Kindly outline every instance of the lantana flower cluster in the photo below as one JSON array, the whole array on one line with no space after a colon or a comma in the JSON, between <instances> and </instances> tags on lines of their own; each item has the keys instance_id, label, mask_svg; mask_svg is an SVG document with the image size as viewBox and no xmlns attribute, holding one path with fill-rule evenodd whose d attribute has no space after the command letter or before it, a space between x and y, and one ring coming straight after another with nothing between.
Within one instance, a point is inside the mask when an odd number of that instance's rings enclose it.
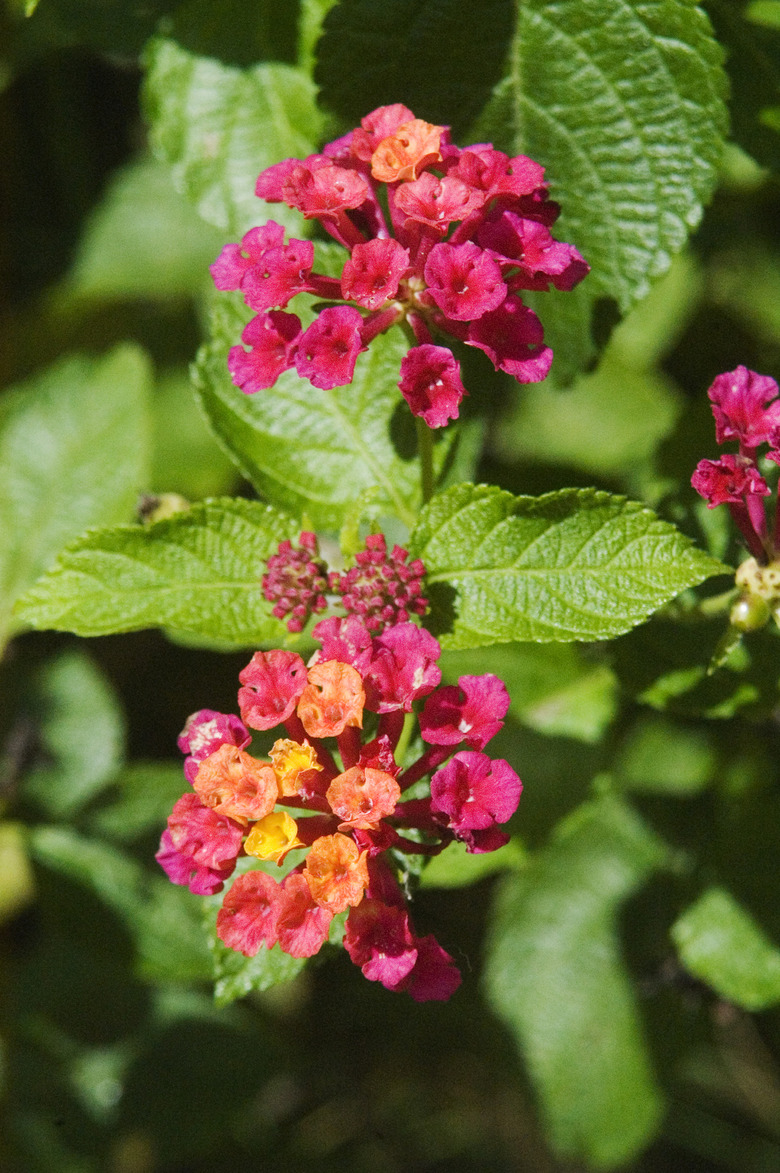
<instances>
[{"instance_id":1,"label":"lantana flower cluster","mask_svg":"<svg viewBox=\"0 0 780 1173\"><path fill-rule=\"evenodd\" d=\"M522 290L572 289L590 269L574 246L554 240L549 230L561 210L548 196L543 167L524 155L510 157L486 143L461 149L451 142L448 128L419 120L407 106L396 104L375 109L351 132L304 159L287 159L260 173L255 194L269 202L283 202L317 223L350 252L339 279L314 272L314 246L310 240L284 239L284 228L273 220L250 230L239 243L227 244L210 269L218 290L240 290L248 307L257 312L242 332L243 345L231 347L228 364L233 383L249 394L272 386L282 372L293 368L317 388L331 389L351 382L357 358L376 336L404 322L414 343L402 360L399 387L412 412L434 428L457 418L464 391L459 364L445 340L455 338L486 353L496 369L507 372L523 384L545 378L553 360L538 316L522 301ZM301 292L326 302L308 329L285 307Z\"/></svg>"},{"instance_id":2,"label":"lantana flower cluster","mask_svg":"<svg viewBox=\"0 0 780 1173\"><path fill-rule=\"evenodd\" d=\"M780 401L777 381L740 365L735 370L718 375L708 390L715 422L717 443L737 442L738 452L724 454L717 460L701 459L692 477L692 485L712 509L726 503L752 557L737 570L736 581L744 594L732 613L732 623L748 630L765 622L772 608L780 607L780 508L775 504L771 527L764 500L773 494L759 466L760 458L780 465Z\"/></svg>"},{"instance_id":3,"label":"lantana flower cluster","mask_svg":"<svg viewBox=\"0 0 780 1173\"><path fill-rule=\"evenodd\" d=\"M271 614L280 619L288 618L287 627L290 632L300 632L311 616L325 611L328 605L327 592L336 597L346 612L359 617L373 635L378 634L388 626L407 621L412 615L423 616L427 610L428 601L421 591L426 568L420 559L408 560L408 551L396 544L389 553L383 533L370 534L366 537L364 549L357 552L354 566L342 572L329 570L320 555L318 540L314 533L305 531L300 534L297 547L289 540L281 541L276 554L268 559L267 570L262 579L262 589L265 599L274 604Z\"/></svg>"},{"instance_id":4,"label":"lantana flower cluster","mask_svg":"<svg viewBox=\"0 0 780 1173\"><path fill-rule=\"evenodd\" d=\"M429 935L420 936L414 928L395 862L406 856L434 855L457 839L475 854L497 850L509 837L500 827L514 813L523 787L509 763L482 752L502 724L510 702L504 684L492 674L462 676L457 686L440 686L439 644L428 632L410 622L393 625L375 637L356 616L322 620L313 631L322 646L307 666L298 654L287 650L257 651L239 677L238 716L204 709L190 716L179 739L189 789L175 804L156 857L172 881L200 894L220 893L242 857L281 864L290 851L306 854L281 881L260 868L241 872L226 892L217 919L217 934L227 946L248 956L275 945L294 958L316 955L328 938L334 916L347 912L343 947L367 978L395 991L406 990L416 1001L446 1000L461 983L453 958ZM266 761L247 752L252 730L268 731L280 728ZM416 724L425 749L411 764L395 759L400 744L409 744L411 723Z\"/></svg>"}]
</instances>

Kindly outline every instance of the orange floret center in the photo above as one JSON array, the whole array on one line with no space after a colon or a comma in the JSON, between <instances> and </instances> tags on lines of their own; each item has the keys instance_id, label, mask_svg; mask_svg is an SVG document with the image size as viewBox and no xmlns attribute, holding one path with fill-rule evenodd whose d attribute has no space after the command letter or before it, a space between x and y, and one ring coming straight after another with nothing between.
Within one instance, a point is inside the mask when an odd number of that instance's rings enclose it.
<instances>
[{"instance_id":1,"label":"orange floret center","mask_svg":"<svg viewBox=\"0 0 780 1173\"><path fill-rule=\"evenodd\" d=\"M277 811L269 814L255 823L244 844L246 853L263 860L272 860L280 864L287 853L293 849L304 845L297 837L297 823L287 812Z\"/></svg>"},{"instance_id":2,"label":"orange floret center","mask_svg":"<svg viewBox=\"0 0 780 1173\"><path fill-rule=\"evenodd\" d=\"M342 825L352 828L371 829L383 818L392 814L401 796L400 787L391 774L376 769L354 766L334 779L328 788L326 796L333 812L343 820Z\"/></svg>"},{"instance_id":3,"label":"orange floret center","mask_svg":"<svg viewBox=\"0 0 780 1173\"><path fill-rule=\"evenodd\" d=\"M339 736L348 725L361 728L365 694L360 674L352 666L333 660L316 664L308 670L308 681L298 702L297 713L308 735L314 737Z\"/></svg>"},{"instance_id":4,"label":"orange floret center","mask_svg":"<svg viewBox=\"0 0 780 1173\"><path fill-rule=\"evenodd\" d=\"M340 833L319 837L312 846L307 858L303 874L308 884L312 897L318 905L335 914L342 912L348 907L359 905L369 881L366 850L362 854L354 840Z\"/></svg>"},{"instance_id":5,"label":"orange floret center","mask_svg":"<svg viewBox=\"0 0 780 1173\"><path fill-rule=\"evenodd\" d=\"M260 762L234 745L223 744L200 764L193 786L204 805L210 807L217 813L245 824L250 820L261 819L271 812L277 800L278 788L275 773L269 764Z\"/></svg>"},{"instance_id":6,"label":"orange floret center","mask_svg":"<svg viewBox=\"0 0 780 1173\"><path fill-rule=\"evenodd\" d=\"M285 797L294 796L300 792L301 775L310 770L321 771L323 767L317 759L316 752L308 742L299 743L289 739L279 739L274 744L270 752L271 761L278 781L280 792Z\"/></svg>"},{"instance_id":7,"label":"orange floret center","mask_svg":"<svg viewBox=\"0 0 780 1173\"><path fill-rule=\"evenodd\" d=\"M399 180L415 180L426 165L441 161L440 144L442 127L417 119L399 125L394 134L382 140L375 149L371 159L371 172L373 177L381 182L395 182Z\"/></svg>"}]
</instances>

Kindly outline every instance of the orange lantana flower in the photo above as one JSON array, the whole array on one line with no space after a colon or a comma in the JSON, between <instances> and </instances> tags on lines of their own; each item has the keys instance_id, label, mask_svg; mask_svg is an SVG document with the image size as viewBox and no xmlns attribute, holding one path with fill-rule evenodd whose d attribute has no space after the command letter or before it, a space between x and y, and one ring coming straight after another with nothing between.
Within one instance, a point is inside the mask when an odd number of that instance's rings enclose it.
<instances>
[{"instance_id":1,"label":"orange lantana flower","mask_svg":"<svg viewBox=\"0 0 780 1173\"><path fill-rule=\"evenodd\" d=\"M343 821L342 827L369 829L376 826L379 820L392 814L401 797L400 787L392 775L384 771L368 767L355 766L334 778L328 789L326 796L331 808Z\"/></svg>"},{"instance_id":2,"label":"orange lantana flower","mask_svg":"<svg viewBox=\"0 0 780 1173\"><path fill-rule=\"evenodd\" d=\"M348 725L361 728L365 696L362 679L357 670L350 665L334 660L314 664L308 671L308 681L298 702L297 713L308 735L317 738L340 735Z\"/></svg>"},{"instance_id":3,"label":"orange lantana flower","mask_svg":"<svg viewBox=\"0 0 780 1173\"><path fill-rule=\"evenodd\" d=\"M260 820L272 811L278 796L278 787L275 773L269 764L260 762L232 744L223 744L200 764L193 783L194 788L204 805L211 808L217 813L245 824L249 820Z\"/></svg>"},{"instance_id":4,"label":"orange lantana flower","mask_svg":"<svg viewBox=\"0 0 780 1173\"><path fill-rule=\"evenodd\" d=\"M423 168L441 160L440 145L442 127L418 119L414 119L399 126L394 134L382 140L376 148L371 159L371 172L373 177L381 182L389 183L401 180L415 180Z\"/></svg>"},{"instance_id":5,"label":"orange lantana flower","mask_svg":"<svg viewBox=\"0 0 780 1173\"><path fill-rule=\"evenodd\" d=\"M314 900L322 907L335 914L344 911L347 907L359 905L369 881L366 851L360 852L354 840L340 833L328 836L322 836L316 840L309 852L303 872Z\"/></svg>"}]
</instances>

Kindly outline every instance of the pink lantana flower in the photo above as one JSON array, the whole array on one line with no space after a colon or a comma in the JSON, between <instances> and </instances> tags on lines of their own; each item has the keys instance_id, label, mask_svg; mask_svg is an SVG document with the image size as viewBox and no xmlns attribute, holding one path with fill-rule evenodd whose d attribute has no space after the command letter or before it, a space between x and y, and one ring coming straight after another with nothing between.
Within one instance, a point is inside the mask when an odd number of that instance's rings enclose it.
<instances>
[{"instance_id":1,"label":"pink lantana flower","mask_svg":"<svg viewBox=\"0 0 780 1173\"><path fill-rule=\"evenodd\" d=\"M495 367L523 382L537 382L547 375L553 358L537 315L522 302L521 290L572 289L590 270L574 246L555 240L549 231L560 209L549 199L542 168L526 156L510 157L486 143L462 149L451 142L448 128L424 122L399 103L377 109L361 120L361 126L303 160L287 159L265 170L257 179L256 194L269 202L283 202L317 222L348 251L339 280L314 271L312 243L285 237L275 220L246 234L240 244L227 244L210 269L218 289L240 290L247 305L260 313L241 334L244 345L231 348L228 366L234 383L249 394L272 386L282 372L293 368L317 388L329 389L351 382L358 357L378 334L403 324L413 348L402 364L400 389L412 412L433 428L457 418L464 391L457 360L446 342L453 338L484 351ZM318 318L303 332L298 317L281 312L301 292L319 298Z\"/></svg>"},{"instance_id":2,"label":"pink lantana flower","mask_svg":"<svg viewBox=\"0 0 780 1173\"><path fill-rule=\"evenodd\" d=\"M484 744L500 726L508 703L503 685L493 675L462 677L459 689L444 689L437 705L439 643L428 633L409 622L393 624L374 636L356 615L322 621L313 630L322 647L307 666L297 654L281 650L257 652L239 676L240 718L203 709L188 721L179 743L189 762L199 756L193 786L173 807L157 858L171 880L204 894L220 893L241 858L281 862L291 851L303 854L281 882L259 867L240 873L226 892L217 917L216 932L225 945L248 956L275 945L294 958L316 955L328 939L333 917L346 912L344 948L366 978L420 1001L448 999L462 980L453 959L432 936L417 936L396 862L403 855L434 856L457 838L473 853L497 849L508 837L499 827L514 814L521 792L520 780L508 764L467 747ZM427 699L427 728L448 731L410 763L395 757L407 740L416 702ZM258 760L242 748L248 729L279 730L268 761ZM419 783L412 799L404 794Z\"/></svg>"}]
</instances>

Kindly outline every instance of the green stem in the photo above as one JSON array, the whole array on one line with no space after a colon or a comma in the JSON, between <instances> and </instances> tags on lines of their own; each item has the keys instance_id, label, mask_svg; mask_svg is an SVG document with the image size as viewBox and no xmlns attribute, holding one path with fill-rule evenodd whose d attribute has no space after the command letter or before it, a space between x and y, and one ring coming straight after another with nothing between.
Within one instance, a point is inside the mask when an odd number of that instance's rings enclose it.
<instances>
[{"instance_id":1,"label":"green stem","mask_svg":"<svg viewBox=\"0 0 780 1173\"><path fill-rule=\"evenodd\" d=\"M414 712L405 713L403 728L398 742L394 752L395 761L403 767L410 742L416 719Z\"/></svg>"},{"instance_id":2,"label":"green stem","mask_svg":"<svg viewBox=\"0 0 780 1173\"><path fill-rule=\"evenodd\" d=\"M421 418L416 417L416 423L418 447L420 462L421 492L423 505L427 503L432 497L434 489L433 443L431 430Z\"/></svg>"}]
</instances>

